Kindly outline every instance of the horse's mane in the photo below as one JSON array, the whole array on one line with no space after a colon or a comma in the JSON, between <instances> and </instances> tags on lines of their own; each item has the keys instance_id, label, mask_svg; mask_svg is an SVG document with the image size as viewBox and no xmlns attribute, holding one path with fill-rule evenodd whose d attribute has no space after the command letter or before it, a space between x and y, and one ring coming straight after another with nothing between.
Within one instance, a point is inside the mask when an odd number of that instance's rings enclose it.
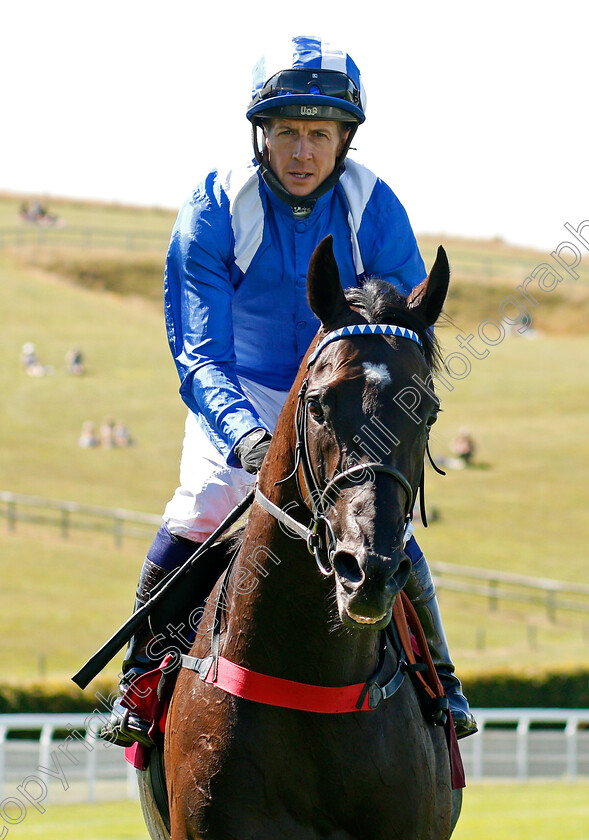
<instances>
[{"instance_id":1,"label":"horse's mane","mask_svg":"<svg viewBox=\"0 0 589 840\"><path fill-rule=\"evenodd\" d=\"M416 332L422 341L425 359L432 372L437 372L443 364L439 344L431 328L415 312L408 308L406 299L400 295L391 284L376 278L369 278L362 287L352 287L345 290L346 299L350 305L371 323L381 323L392 324L408 328Z\"/></svg>"}]
</instances>

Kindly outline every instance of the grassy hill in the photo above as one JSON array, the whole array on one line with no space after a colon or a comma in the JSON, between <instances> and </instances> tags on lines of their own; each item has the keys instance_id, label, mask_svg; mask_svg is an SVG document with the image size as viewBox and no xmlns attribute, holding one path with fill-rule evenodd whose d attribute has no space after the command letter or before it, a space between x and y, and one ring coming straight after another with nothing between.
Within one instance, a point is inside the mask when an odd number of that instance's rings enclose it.
<instances>
[{"instance_id":1,"label":"grassy hill","mask_svg":"<svg viewBox=\"0 0 589 840\"><path fill-rule=\"evenodd\" d=\"M0 489L52 498L159 513L176 485L184 418L176 374L167 347L161 311L161 273L173 212L52 200L50 206L67 224L18 241L20 197L0 197L0 227L5 247L0 250L0 307L4 317L1 334ZM578 282L563 281L555 291L539 293L532 315L535 336L507 336L481 360L470 356L470 373L438 387L444 408L431 440L434 455L448 457L450 442L459 427L468 425L478 444L477 467L440 476L427 472L428 507L440 516L418 539L430 559L587 583L587 478L589 382L587 370L589 295L589 254ZM125 618L131 607L136 578L147 543L129 541L118 551L107 538L87 532L62 540L56 530L27 525L10 532L0 523L3 580L0 592L0 632L6 641L0 655L1 681L65 680ZM441 591L441 599L453 652L463 674L500 670L574 668L586 663L589 616L560 612L552 623L540 609L503 603L492 613L483 599ZM446 307L455 324L439 328L445 355L461 351L458 332L475 334L483 319L496 318L503 302L548 255L491 242L445 240L453 269L452 290ZM100 423L106 416L127 422L136 444L128 449L82 450L76 441L83 422ZM20 349L25 341L33 341L42 362L55 368L51 376L33 379L19 368ZM82 378L66 375L64 355L75 344L82 346L88 370ZM419 237L426 263L430 266L440 237ZM102 231L100 246L87 231ZM116 674L116 660L107 673Z\"/></svg>"}]
</instances>

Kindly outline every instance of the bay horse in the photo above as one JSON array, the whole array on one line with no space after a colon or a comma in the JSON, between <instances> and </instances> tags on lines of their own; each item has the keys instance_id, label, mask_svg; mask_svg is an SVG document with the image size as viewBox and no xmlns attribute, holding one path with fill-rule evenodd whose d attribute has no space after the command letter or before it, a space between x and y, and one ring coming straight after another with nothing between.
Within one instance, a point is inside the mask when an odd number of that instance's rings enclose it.
<instances>
[{"instance_id":1,"label":"bay horse","mask_svg":"<svg viewBox=\"0 0 589 840\"><path fill-rule=\"evenodd\" d=\"M422 476L428 432L440 406L429 383L440 357L431 328L441 311L449 283L448 262L441 247L430 275L404 300L386 282L374 281L343 293L330 236L317 247L309 266L307 288L310 307L322 324L282 410L258 480L256 495L242 539L225 576L209 598L194 645L179 674L167 717L164 750L172 840L448 840L453 828L450 764L443 729L426 722L411 680L403 678L401 655L387 632L393 604L407 580L412 565L404 550L404 538ZM350 708L345 688L365 685L376 670L391 696L374 686Z\"/></svg>"}]
</instances>

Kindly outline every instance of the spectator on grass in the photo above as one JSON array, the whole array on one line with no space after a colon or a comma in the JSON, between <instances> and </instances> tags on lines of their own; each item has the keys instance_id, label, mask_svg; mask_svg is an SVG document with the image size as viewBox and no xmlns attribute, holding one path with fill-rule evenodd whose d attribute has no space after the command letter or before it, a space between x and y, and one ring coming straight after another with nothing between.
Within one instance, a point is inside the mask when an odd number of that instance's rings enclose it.
<instances>
[{"instance_id":1,"label":"spectator on grass","mask_svg":"<svg viewBox=\"0 0 589 840\"><path fill-rule=\"evenodd\" d=\"M39 201L35 200L30 203L24 201L21 205L19 213L22 220L26 222L49 226L57 224L61 221L57 215L49 213L48 208Z\"/></svg>"},{"instance_id":2,"label":"spectator on grass","mask_svg":"<svg viewBox=\"0 0 589 840\"><path fill-rule=\"evenodd\" d=\"M112 418L107 417L102 424L100 428L100 445L104 448L113 448L115 445L115 437L114 433L115 423Z\"/></svg>"},{"instance_id":3,"label":"spectator on grass","mask_svg":"<svg viewBox=\"0 0 589 840\"><path fill-rule=\"evenodd\" d=\"M82 430L78 439L78 445L82 448L92 448L97 446L99 442L95 432L95 424L91 421L85 421L82 426Z\"/></svg>"},{"instance_id":4,"label":"spectator on grass","mask_svg":"<svg viewBox=\"0 0 589 840\"><path fill-rule=\"evenodd\" d=\"M471 466L476 449L476 445L468 427L461 427L458 433L450 444L450 448L454 456L462 462L464 466Z\"/></svg>"},{"instance_id":5,"label":"spectator on grass","mask_svg":"<svg viewBox=\"0 0 589 840\"><path fill-rule=\"evenodd\" d=\"M115 424L113 432L114 440L114 445L117 447L126 447L131 446L133 442L129 432L128 428L124 422L119 422Z\"/></svg>"},{"instance_id":6,"label":"spectator on grass","mask_svg":"<svg viewBox=\"0 0 589 840\"><path fill-rule=\"evenodd\" d=\"M21 364L23 368L27 372L38 364L38 361L34 344L30 342L26 342L22 347L21 354Z\"/></svg>"},{"instance_id":7,"label":"spectator on grass","mask_svg":"<svg viewBox=\"0 0 589 840\"><path fill-rule=\"evenodd\" d=\"M53 369L51 367L41 365L37 356L34 344L30 342L26 342L22 347L20 361L21 359L21 366L28 375L34 377L42 377L46 375L51 374Z\"/></svg>"},{"instance_id":8,"label":"spectator on grass","mask_svg":"<svg viewBox=\"0 0 589 840\"><path fill-rule=\"evenodd\" d=\"M77 346L73 346L66 354L65 359L67 367L67 372L72 375L83 375L85 371L82 350Z\"/></svg>"}]
</instances>

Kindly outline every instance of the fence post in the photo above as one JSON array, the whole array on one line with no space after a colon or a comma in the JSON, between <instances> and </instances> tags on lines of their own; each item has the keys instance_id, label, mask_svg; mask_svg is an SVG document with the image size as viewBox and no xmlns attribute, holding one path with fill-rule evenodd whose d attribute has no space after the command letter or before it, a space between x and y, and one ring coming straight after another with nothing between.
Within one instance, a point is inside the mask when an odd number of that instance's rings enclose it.
<instances>
[{"instance_id":1,"label":"fence post","mask_svg":"<svg viewBox=\"0 0 589 840\"><path fill-rule=\"evenodd\" d=\"M491 579L489 582L489 605L491 610L496 611L498 607L498 586L499 584L497 580Z\"/></svg>"},{"instance_id":2,"label":"fence post","mask_svg":"<svg viewBox=\"0 0 589 840\"><path fill-rule=\"evenodd\" d=\"M62 508L61 525L61 533L63 539L67 539L69 535L69 510L66 508Z\"/></svg>"},{"instance_id":3,"label":"fence post","mask_svg":"<svg viewBox=\"0 0 589 840\"><path fill-rule=\"evenodd\" d=\"M138 783L137 772L133 766L128 763L126 767L126 783L127 799L132 800L137 800L139 797Z\"/></svg>"},{"instance_id":4,"label":"fence post","mask_svg":"<svg viewBox=\"0 0 589 840\"><path fill-rule=\"evenodd\" d=\"M97 739L97 733L91 724L87 729L85 739L90 749L88 753L86 769L87 783L87 802L92 803L96 802L97 761L96 751Z\"/></svg>"},{"instance_id":5,"label":"fence post","mask_svg":"<svg viewBox=\"0 0 589 840\"><path fill-rule=\"evenodd\" d=\"M115 513L114 520L114 527L113 529L115 544L116 547L120 548L122 544L123 538L123 522L121 516Z\"/></svg>"},{"instance_id":6,"label":"fence post","mask_svg":"<svg viewBox=\"0 0 589 840\"><path fill-rule=\"evenodd\" d=\"M44 724L41 731L39 754L39 769L45 767L47 768L49 764L51 742L54 729L53 724ZM48 789L47 801L49 798L49 779L47 779L47 791Z\"/></svg>"},{"instance_id":7,"label":"fence post","mask_svg":"<svg viewBox=\"0 0 589 840\"><path fill-rule=\"evenodd\" d=\"M478 780L482 779L483 775L483 744L485 725L486 721L484 717L477 715L477 722L479 731L472 738L472 747L473 751L472 756L472 775L473 779Z\"/></svg>"},{"instance_id":8,"label":"fence post","mask_svg":"<svg viewBox=\"0 0 589 840\"><path fill-rule=\"evenodd\" d=\"M568 718L565 729L567 762L567 777L569 781L576 781L577 777L578 764L577 743L578 721L574 718Z\"/></svg>"},{"instance_id":9,"label":"fence post","mask_svg":"<svg viewBox=\"0 0 589 840\"><path fill-rule=\"evenodd\" d=\"M527 637L528 647L531 649L537 649L537 628L535 625L528 623L527 626Z\"/></svg>"},{"instance_id":10,"label":"fence post","mask_svg":"<svg viewBox=\"0 0 589 840\"><path fill-rule=\"evenodd\" d=\"M16 528L17 515L16 508L16 499L12 499L7 502L7 523L9 531L14 531Z\"/></svg>"},{"instance_id":11,"label":"fence post","mask_svg":"<svg viewBox=\"0 0 589 840\"><path fill-rule=\"evenodd\" d=\"M0 799L3 798L5 775L5 747L7 730L7 726L3 725L0 725Z\"/></svg>"},{"instance_id":12,"label":"fence post","mask_svg":"<svg viewBox=\"0 0 589 840\"><path fill-rule=\"evenodd\" d=\"M556 619L556 606L557 596L556 591L549 589L547 590L546 599L547 613L548 619L553 623Z\"/></svg>"},{"instance_id":13,"label":"fence post","mask_svg":"<svg viewBox=\"0 0 589 840\"><path fill-rule=\"evenodd\" d=\"M524 716L518 721L516 732L516 739L517 777L521 780L526 780L528 773L528 735L530 722L528 718Z\"/></svg>"}]
</instances>

